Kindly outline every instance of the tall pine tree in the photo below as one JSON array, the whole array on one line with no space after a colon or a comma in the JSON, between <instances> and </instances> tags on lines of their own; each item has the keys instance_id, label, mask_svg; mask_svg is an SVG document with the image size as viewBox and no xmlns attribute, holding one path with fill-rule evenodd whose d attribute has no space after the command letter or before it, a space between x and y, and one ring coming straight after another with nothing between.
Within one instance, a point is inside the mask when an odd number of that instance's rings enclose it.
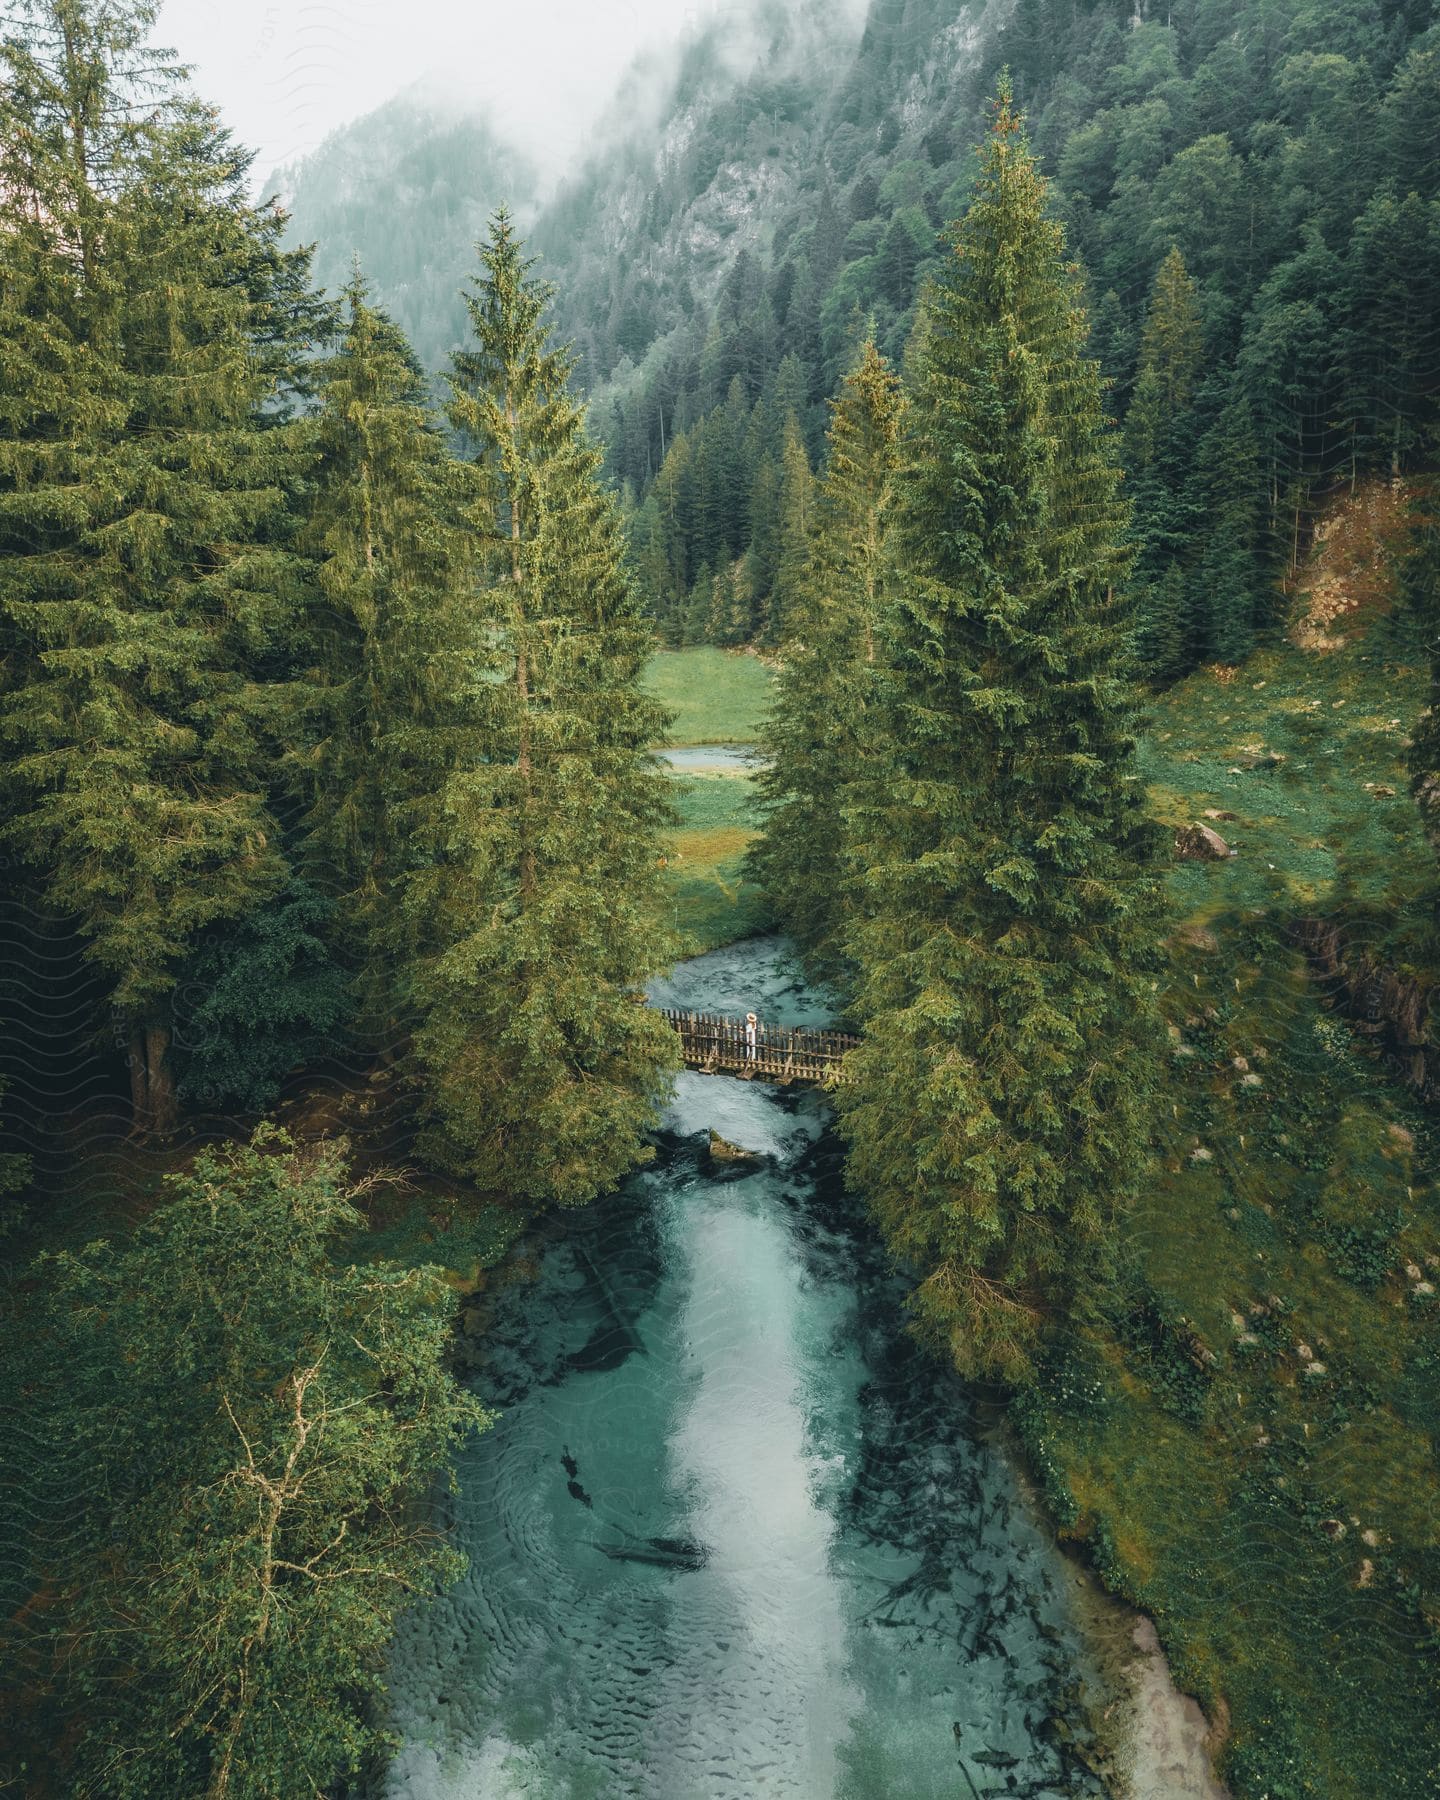
<instances>
[{"instance_id":1,"label":"tall pine tree","mask_svg":"<svg viewBox=\"0 0 1440 1800\"><path fill-rule=\"evenodd\" d=\"M1194 570L1190 612L1202 625L1204 652L1222 665L1236 665L1253 647L1262 609L1264 588L1263 486L1258 448L1249 406L1242 383L1232 379L1216 421L1197 446L1192 480L1197 501L1203 512L1200 556Z\"/></svg>"},{"instance_id":2,"label":"tall pine tree","mask_svg":"<svg viewBox=\"0 0 1440 1800\"><path fill-rule=\"evenodd\" d=\"M816 524L808 565L791 609L790 640L763 736L769 760L758 780L767 822L751 853L751 869L783 924L816 970L836 974L845 912L842 845L844 795L862 765L877 676L877 633L892 574L889 546L903 405L897 381L871 340L866 341L833 409L826 467L815 505Z\"/></svg>"},{"instance_id":3,"label":"tall pine tree","mask_svg":"<svg viewBox=\"0 0 1440 1800\"><path fill-rule=\"evenodd\" d=\"M813 520L814 478L796 417L791 412L786 419L781 456L778 507L778 557L766 612L764 639L770 646L783 642L792 630L792 618L801 607L801 591Z\"/></svg>"},{"instance_id":4,"label":"tall pine tree","mask_svg":"<svg viewBox=\"0 0 1440 1800\"><path fill-rule=\"evenodd\" d=\"M176 1118L169 1001L180 961L204 928L248 915L286 876L265 776L268 698L253 669L292 624L296 587L289 506L303 471L282 410L296 346L312 319L297 259L279 250L283 216L245 203L246 160L145 44L147 6L52 0L26 7L27 31L0 47L8 80L0 84L0 307L7 322L0 443L0 607L9 671L0 699L9 840L42 875L53 905L74 919L106 980L129 1058L136 1127L166 1129Z\"/></svg>"},{"instance_id":5,"label":"tall pine tree","mask_svg":"<svg viewBox=\"0 0 1440 1800\"><path fill-rule=\"evenodd\" d=\"M1108 1261L1116 1218L1146 1167L1155 1026L1146 956L1153 929L1155 834L1144 818L1133 753L1134 701L1125 674L1124 517L1079 290L1007 86L1002 85L971 208L951 236L951 253L928 302L898 536L906 571L892 612L888 708L894 747L890 759L872 758L854 792L852 854L865 886L848 944L860 974L855 1007L866 1033L840 1101L853 1181L869 1200L894 1251L921 1272L914 1303L919 1327L967 1372L1024 1375L1040 1331Z\"/></svg>"},{"instance_id":6,"label":"tall pine tree","mask_svg":"<svg viewBox=\"0 0 1440 1800\"><path fill-rule=\"evenodd\" d=\"M1188 405L1203 358L1204 340L1195 287L1178 246L1172 245L1158 271L1140 349L1140 367L1156 371L1166 412L1171 417Z\"/></svg>"},{"instance_id":7,"label":"tall pine tree","mask_svg":"<svg viewBox=\"0 0 1440 1800\"><path fill-rule=\"evenodd\" d=\"M345 292L346 324L336 354L324 365L314 444L319 457L314 497L302 542L314 559L320 599L310 633L309 722L303 779L310 804L305 850L313 882L338 897L341 932L357 980L362 1036L376 1049L392 1047L406 1012L409 978L425 933L404 900L407 872L433 861L443 841L438 799L454 769L482 763L489 750L476 688L488 652L473 591L472 556L461 518L471 496L470 467L454 459L425 409L425 377L402 333L367 301L365 282L357 270Z\"/></svg>"},{"instance_id":8,"label":"tall pine tree","mask_svg":"<svg viewBox=\"0 0 1440 1800\"><path fill-rule=\"evenodd\" d=\"M454 357L450 417L473 453L480 494L469 513L484 571L484 607L500 667L483 689L491 748L488 763L458 770L447 786L448 862L414 890L445 944L423 967L416 1049L431 1098L428 1144L442 1162L493 1192L578 1203L603 1190L647 1153L646 1136L676 1057L673 1036L659 1016L638 1003L643 982L669 958L669 939L661 925L658 845L670 815L666 782L648 748L664 731L664 713L639 685L651 637L624 570L618 509L599 483L600 456L566 387L571 357L549 343L548 288L532 278L509 216L501 210L480 252L481 274L467 298L475 343Z\"/></svg>"},{"instance_id":9,"label":"tall pine tree","mask_svg":"<svg viewBox=\"0 0 1440 1800\"><path fill-rule=\"evenodd\" d=\"M1190 664L1202 631L1186 614L1186 573L1197 510L1191 493L1191 464L1194 453L1193 395L1204 346L1195 288L1178 248L1172 246L1158 272L1141 344L1138 375L1126 424L1125 462L1134 509L1133 534L1138 550L1135 573L1138 654L1144 673L1160 681L1180 675Z\"/></svg>"},{"instance_id":10,"label":"tall pine tree","mask_svg":"<svg viewBox=\"0 0 1440 1800\"><path fill-rule=\"evenodd\" d=\"M1400 584L1406 622L1411 632L1427 643L1431 651L1431 675L1429 699L1412 732L1408 759L1411 791L1420 814L1423 829L1433 849L1440 854L1440 638L1436 638L1440 617L1440 484L1427 482L1415 496L1410 524L1410 542L1400 568Z\"/></svg>"}]
</instances>

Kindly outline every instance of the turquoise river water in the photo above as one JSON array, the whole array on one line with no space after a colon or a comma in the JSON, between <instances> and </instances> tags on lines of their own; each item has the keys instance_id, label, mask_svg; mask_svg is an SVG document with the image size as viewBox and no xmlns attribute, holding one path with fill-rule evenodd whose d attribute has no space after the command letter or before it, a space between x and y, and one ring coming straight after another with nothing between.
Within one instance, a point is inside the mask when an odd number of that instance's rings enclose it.
<instances>
[{"instance_id":1,"label":"turquoise river water","mask_svg":"<svg viewBox=\"0 0 1440 1800\"><path fill-rule=\"evenodd\" d=\"M980 1436L967 1390L918 1352L903 1331L903 1288L842 1186L824 1097L689 1072L679 1077L657 1160L610 1198L538 1232L523 1271L496 1290L474 1385L500 1419L470 1447L449 1511L471 1570L454 1590L403 1619L389 1676L395 1725L405 1739L380 1788L385 1800L760 1800L927 1800L931 1796L1069 1796L1101 1793L1072 1750L1085 1733L1081 1688L1095 1685L1059 1555L1029 1514L1005 1459ZM822 1003L792 978L777 940L738 945L686 964L653 992L659 1002L817 1025ZM711 1161L709 1129L756 1155L749 1165Z\"/></svg>"}]
</instances>

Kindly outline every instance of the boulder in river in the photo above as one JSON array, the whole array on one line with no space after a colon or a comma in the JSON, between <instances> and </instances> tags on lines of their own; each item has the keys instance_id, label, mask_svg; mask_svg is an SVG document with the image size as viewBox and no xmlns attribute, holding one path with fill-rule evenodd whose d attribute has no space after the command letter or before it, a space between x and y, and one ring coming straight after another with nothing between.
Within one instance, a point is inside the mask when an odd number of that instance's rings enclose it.
<instances>
[{"instance_id":1,"label":"boulder in river","mask_svg":"<svg viewBox=\"0 0 1440 1800\"><path fill-rule=\"evenodd\" d=\"M738 1177L749 1173L763 1165L766 1159L763 1155L732 1143L711 1128L708 1135L708 1153L713 1173L722 1176Z\"/></svg>"}]
</instances>

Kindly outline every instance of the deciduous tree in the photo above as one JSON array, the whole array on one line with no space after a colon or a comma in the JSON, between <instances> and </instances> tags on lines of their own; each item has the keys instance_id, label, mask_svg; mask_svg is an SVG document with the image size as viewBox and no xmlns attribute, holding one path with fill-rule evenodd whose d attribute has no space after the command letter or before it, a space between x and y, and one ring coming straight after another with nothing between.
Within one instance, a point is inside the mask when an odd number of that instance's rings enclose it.
<instances>
[{"instance_id":1,"label":"deciduous tree","mask_svg":"<svg viewBox=\"0 0 1440 1800\"><path fill-rule=\"evenodd\" d=\"M131 1238L55 1258L44 1335L55 1430L86 1445L88 1477L56 1549L66 1588L56 1632L83 1732L65 1790L81 1800L152 1800L161 1795L253 1800L281 1793L326 1793L381 1743L374 1702L381 1690L382 1658L398 1610L455 1578L463 1561L426 1522L423 1500L471 1430L488 1419L444 1367L454 1297L439 1271L346 1262L340 1245L363 1225L354 1203L361 1190L333 1149L300 1152L281 1135L262 1130L248 1146L201 1153L192 1174L169 1179L169 1199Z\"/></svg>"}]
</instances>

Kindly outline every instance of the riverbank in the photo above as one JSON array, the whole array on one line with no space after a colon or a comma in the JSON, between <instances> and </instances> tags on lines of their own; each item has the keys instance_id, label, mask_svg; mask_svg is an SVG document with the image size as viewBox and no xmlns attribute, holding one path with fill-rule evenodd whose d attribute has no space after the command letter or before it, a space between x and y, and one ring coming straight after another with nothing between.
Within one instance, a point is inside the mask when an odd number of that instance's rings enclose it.
<instances>
[{"instance_id":1,"label":"riverbank","mask_svg":"<svg viewBox=\"0 0 1440 1800\"><path fill-rule=\"evenodd\" d=\"M1062 1549L1070 1608L1101 1678L1090 1708L1097 1745L1095 1764L1114 1800L1232 1800L1214 1765L1225 1744L1227 1715L1222 1703L1213 1724L1193 1697L1178 1689L1152 1618L1138 1612L1109 1590L1078 1548L1056 1533L1054 1516L1034 1478L1025 1449L1002 1416L990 1435L1014 1469L1020 1489L1036 1518Z\"/></svg>"},{"instance_id":2,"label":"riverbank","mask_svg":"<svg viewBox=\"0 0 1440 1800\"><path fill-rule=\"evenodd\" d=\"M1311 969L1294 927L1300 918L1340 920L1350 944L1403 973L1433 968L1433 862L1407 794L1406 737L1425 698L1425 671L1410 622L1388 617L1389 553L1361 535L1350 504L1336 507L1300 587L1331 593L1334 563L1363 565L1368 584L1344 619L1347 636L1317 650L1304 630L1259 652L1239 671L1200 671L1155 700L1142 757L1153 809L1171 826L1208 821L1238 855L1176 864L1170 874L1170 937L1159 992L1167 1025L1165 1139L1128 1227L1124 1276L1093 1316L1057 1346L1017 1424L1061 1530L1082 1543L1109 1585L1155 1617L1179 1680L1231 1728L1222 1764L1237 1796L1284 1792L1326 1800L1428 1800L1440 1790L1440 1464L1440 1193L1440 1130Z\"/></svg>"},{"instance_id":3,"label":"riverbank","mask_svg":"<svg viewBox=\"0 0 1440 1800\"><path fill-rule=\"evenodd\" d=\"M1205 1759L1206 1726L1195 1703L1176 1693L1149 1624L1106 1594L1073 1554L1062 1554L1009 1433L985 1427L961 1384L922 1355L903 1334L903 1285L843 1188L823 1097L688 1074L667 1117L662 1163L583 1215L534 1223L466 1304L460 1340L462 1367L505 1410L559 1407L553 1428L514 1423L525 1471L469 1474L454 1526L485 1535L474 1584L441 1608L427 1647L401 1647L401 1722L408 1744L385 1793L426 1800L483 1773L486 1794L550 1793L557 1760L579 1756L572 1715L554 1694L535 1701L537 1674L512 1677L531 1699L509 1724L508 1682L477 1661L481 1636L511 1660L517 1626L502 1596L543 1539L543 1570L522 1579L530 1612L563 1614L566 1658L585 1643L591 1572L563 1542L567 1520L608 1525L623 1551L651 1505L635 1487L672 1452L640 1449L632 1412L666 1375L657 1334L738 1347L758 1330L763 1366L831 1344L794 1391L808 1395L798 1437L757 1442L753 1423L769 1414L756 1366L715 1366L716 1395L701 1433L709 1479L722 1479L749 1522L740 1539L753 1555L755 1519L779 1490L828 1495L823 1555L780 1533L767 1549L778 1564L764 1573L733 1565L743 1592L786 1593L796 1580L811 1584L781 1610L787 1620L835 1606L835 1593L813 1587L822 1566L842 1582L882 1577L880 1613L867 1598L802 1654L839 1711L830 1732L843 1742L856 1696L820 1640L842 1637L863 1669L922 1656L928 1673L915 1692L958 1683L945 1703L914 1715L911 1731L938 1729L933 1792L952 1794L957 1753L978 1784L1056 1745L1072 1782L1088 1769L1114 1800L1224 1800ZM830 1002L804 987L777 939L743 941L653 984L656 1004L695 1004L809 1027L825 1023ZM715 1287L704 1317L678 1327L648 1294L657 1277L651 1213L656 1187L684 1202L670 1221L707 1219L705 1254L685 1265ZM842 1245L861 1309L843 1329L799 1324L776 1334L790 1288L764 1261L797 1231L809 1289L836 1281ZM854 1414L856 1437L814 1382L831 1379L839 1345L867 1345L875 1415ZM860 1734L861 1797L894 1793L893 1767L913 1768L914 1748ZM671 1483L681 1511L654 1514L652 1539L715 1545L717 1513L702 1504L707 1530L697 1530L692 1480ZM869 1523L861 1562L843 1553L844 1518L867 1495L898 1547L882 1554ZM996 1734L1009 1670L1020 1670L1035 1739ZM701 1791L665 1785L668 1749L626 1764L627 1793ZM463 1681L485 1695L474 1725L454 1730L459 1674L444 1662L459 1640L469 1644ZM809 1796L835 1791L824 1757L764 1791ZM610 1442L586 1442L597 1417L625 1434L629 1450L609 1475ZM703 1143L713 1129L753 1160L713 1166ZM712 1717L711 1758L735 1754L737 1721ZM697 1568L670 1574L666 1609L684 1605ZM642 1585L624 1603L644 1620L654 1565L639 1561ZM505 1439L490 1435L476 1453L506 1461ZM1052 1712L1035 1713L1035 1683L1044 1672ZM908 1717L908 1685L881 1709ZM1030 1573L1014 1588L1009 1545ZM758 1281L757 1313L746 1312L745 1289ZM606 1372L621 1382L613 1400L601 1393ZM707 1662L706 1684L732 1679ZM635 1666L664 1661L650 1644ZM552 1722L537 1740L536 1705ZM728 1643L750 1635L731 1620ZM729 1394L743 1411L728 1425Z\"/></svg>"},{"instance_id":4,"label":"riverbank","mask_svg":"<svg viewBox=\"0 0 1440 1800\"><path fill-rule=\"evenodd\" d=\"M1197 1701L1178 1691L1152 1621L1109 1591L1089 1561L1070 1543L1064 1564L1078 1614L1104 1686L1105 1700L1094 1710L1099 1762L1121 1800L1223 1800L1226 1793L1211 1765L1224 1735L1213 1733ZM718 748L688 744L666 754L677 774L677 790L692 836L672 875L679 924L696 951L715 949L748 938L765 919L758 896L746 894L740 867L745 845L756 828L747 744ZM1037 1527L1053 1537L1070 1507L1049 1507L1030 1480L1027 1453L1013 1433L1004 1432L998 1440L1034 1510ZM755 1006L764 1013L778 997L749 986L721 995L719 1005L739 1014ZM660 1004L677 1004L668 984L661 984ZM1223 1696L1210 1700L1219 1717L1226 1716ZM696 730L694 715L682 715L681 729ZM731 834L717 839L705 834L716 831Z\"/></svg>"}]
</instances>

